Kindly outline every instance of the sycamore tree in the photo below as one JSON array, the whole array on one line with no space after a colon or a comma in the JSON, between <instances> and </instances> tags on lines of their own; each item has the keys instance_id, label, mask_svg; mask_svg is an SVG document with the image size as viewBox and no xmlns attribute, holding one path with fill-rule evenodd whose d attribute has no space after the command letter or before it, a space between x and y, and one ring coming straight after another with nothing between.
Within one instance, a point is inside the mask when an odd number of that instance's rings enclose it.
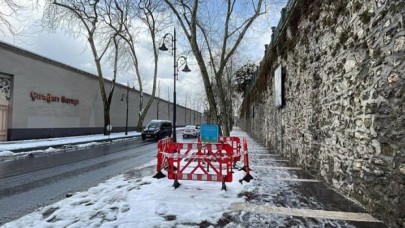
<instances>
[{"instance_id":1,"label":"sycamore tree","mask_svg":"<svg viewBox=\"0 0 405 228\"><path fill-rule=\"evenodd\" d=\"M225 94L226 104L225 108L226 112L222 112L221 115L227 115L227 117L230 121L228 122L229 126L228 126L231 131L234 123L234 118L237 114L241 101L241 97L238 90L238 80L239 80L238 76L240 72L241 66L241 62L244 61L242 56L238 52L232 56L230 61L225 67L222 79L223 87L223 93ZM218 90L214 89L214 93L216 98L218 97ZM214 84L212 88L217 87ZM218 104L218 99L216 99L216 100Z\"/></svg>"},{"instance_id":2,"label":"sycamore tree","mask_svg":"<svg viewBox=\"0 0 405 228\"><path fill-rule=\"evenodd\" d=\"M160 33L159 33L167 24L167 16L165 12L166 10L161 1L157 0L140 0L136 1L128 0L123 0L124 4L123 3L124 8L128 13L128 19L122 18L122 24L125 28L123 32L118 34L125 43L124 49L126 49L135 72L137 84L141 95L139 105L139 116L136 130L141 131L145 117L155 98L156 94L158 66L158 49L157 45ZM153 70L149 78L152 78L152 90L150 98L144 106L143 98L145 77L147 72L140 73L142 65L147 65L151 63L146 60L140 61L138 59L143 57L138 54L140 48L144 48L147 44L153 54L151 66L153 66ZM136 37L147 34L150 43L138 43Z\"/></svg>"},{"instance_id":3,"label":"sycamore tree","mask_svg":"<svg viewBox=\"0 0 405 228\"><path fill-rule=\"evenodd\" d=\"M4 0L0 1L0 33L5 36L6 32L6 31L12 34L16 34L15 26L13 26L12 21L13 17L21 10L22 6L16 2L12 0Z\"/></svg>"},{"instance_id":4,"label":"sycamore tree","mask_svg":"<svg viewBox=\"0 0 405 228\"><path fill-rule=\"evenodd\" d=\"M38 5L38 1L24 0L26 1L16 0L0 0L0 37L10 37L14 39L19 38L24 35L25 31L28 27L30 23L29 18L23 16L30 10L36 9Z\"/></svg>"},{"instance_id":5,"label":"sycamore tree","mask_svg":"<svg viewBox=\"0 0 405 228\"><path fill-rule=\"evenodd\" d=\"M119 54L120 38L119 34L124 31L120 18L126 18L125 12L117 1L107 0L96 0L92 1L86 0L77 0L73 1L67 0L48 0L45 6L43 18L43 25L47 28L52 30L59 28L64 29L66 33L71 34L76 37L85 36L90 47L96 67L98 78L100 92L103 103L104 119L104 135L110 134L108 127L111 124L110 119L110 109L116 81ZM108 51L113 52L113 71L112 82L110 88L106 88L104 80L103 68L101 62L103 58ZM108 24L113 24L118 29L114 30ZM114 16L110 12L115 12Z\"/></svg>"},{"instance_id":6,"label":"sycamore tree","mask_svg":"<svg viewBox=\"0 0 405 228\"><path fill-rule=\"evenodd\" d=\"M258 1L244 0L201 1L195 0L164 0L171 10L180 25L182 31L189 43L192 52L197 62L204 84L205 90L209 105L211 122L221 123L224 136L229 134L232 120L229 114L232 112L227 104L229 101L225 92L226 84L224 79L227 66L251 27L258 18L268 13L270 2L265 0L256 0ZM214 82L217 88L218 100L216 100L212 86ZM211 63L213 74L212 80L209 75L208 63Z\"/></svg>"}]
</instances>

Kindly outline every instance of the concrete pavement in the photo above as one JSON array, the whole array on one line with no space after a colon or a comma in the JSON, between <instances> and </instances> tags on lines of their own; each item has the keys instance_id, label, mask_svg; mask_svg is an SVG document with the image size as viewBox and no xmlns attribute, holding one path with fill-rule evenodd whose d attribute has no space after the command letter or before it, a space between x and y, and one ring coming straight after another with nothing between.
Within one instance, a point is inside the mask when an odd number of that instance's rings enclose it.
<instances>
[{"instance_id":1,"label":"concrete pavement","mask_svg":"<svg viewBox=\"0 0 405 228\"><path fill-rule=\"evenodd\" d=\"M361 205L340 194L296 165L285 159L281 155L262 146L256 142L243 132L237 129L239 135L244 135L248 139L249 157L250 166L252 170L251 174L255 179L251 180L253 187L239 195L245 199L245 203L232 205L231 209L238 211L224 215L223 222L228 220L239 225L253 227L353 227L368 228L387 227L385 224L366 211Z\"/></svg>"}]
</instances>

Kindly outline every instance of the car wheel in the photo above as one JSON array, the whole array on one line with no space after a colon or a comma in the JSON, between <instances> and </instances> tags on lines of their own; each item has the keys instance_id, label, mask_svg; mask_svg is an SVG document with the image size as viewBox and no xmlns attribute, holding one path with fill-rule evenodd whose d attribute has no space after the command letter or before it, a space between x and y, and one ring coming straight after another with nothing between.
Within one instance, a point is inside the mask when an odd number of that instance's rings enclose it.
<instances>
[{"instance_id":1,"label":"car wheel","mask_svg":"<svg viewBox=\"0 0 405 228\"><path fill-rule=\"evenodd\" d=\"M144 135L142 135L141 138L143 141L146 139Z\"/></svg>"}]
</instances>

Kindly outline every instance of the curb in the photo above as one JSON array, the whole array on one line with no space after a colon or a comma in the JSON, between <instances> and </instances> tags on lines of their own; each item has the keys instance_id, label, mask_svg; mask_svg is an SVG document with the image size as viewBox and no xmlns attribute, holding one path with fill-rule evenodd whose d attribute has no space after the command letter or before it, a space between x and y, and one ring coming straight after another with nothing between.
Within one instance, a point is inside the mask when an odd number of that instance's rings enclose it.
<instances>
[{"instance_id":1,"label":"curb","mask_svg":"<svg viewBox=\"0 0 405 228\"><path fill-rule=\"evenodd\" d=\"M26 152L38 150L44 150L50 148L50 147L58 149L68 145L76 145L93 142L110 142L121 139L140 138L140 135L135 135L137 136L128 136L120 137L109 139L102 139L85 141L70 143L52 144L54 145L41 146L22 148L11 150L10 151L14 153Z\"/></svg>"}]
</instances>

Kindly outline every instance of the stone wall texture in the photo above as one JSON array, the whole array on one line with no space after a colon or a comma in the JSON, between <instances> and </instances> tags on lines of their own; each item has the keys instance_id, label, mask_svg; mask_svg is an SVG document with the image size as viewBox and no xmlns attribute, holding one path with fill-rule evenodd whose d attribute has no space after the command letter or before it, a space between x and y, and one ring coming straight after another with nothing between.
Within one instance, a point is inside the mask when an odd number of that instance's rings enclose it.
<instances>
[{"instance_id":1,"label":"stone wall texture","mask_svg":"<svg viewBox=\"0 0 405 228\"><path fill-rule=\"evenodd\" d=\"M276 33L261 63L257 80L251 90L247 91L241 108L239 125L254 137L276 152L281 153L340 192L360 202L374 215L393 227L405 227L405 39L405 0L298 0L289 2L293 7L282 16L283 26L278 26ZM283 107L275 108L275 90L274 71L279 65L282 69Z\"/></svg>"}]
</instances>

